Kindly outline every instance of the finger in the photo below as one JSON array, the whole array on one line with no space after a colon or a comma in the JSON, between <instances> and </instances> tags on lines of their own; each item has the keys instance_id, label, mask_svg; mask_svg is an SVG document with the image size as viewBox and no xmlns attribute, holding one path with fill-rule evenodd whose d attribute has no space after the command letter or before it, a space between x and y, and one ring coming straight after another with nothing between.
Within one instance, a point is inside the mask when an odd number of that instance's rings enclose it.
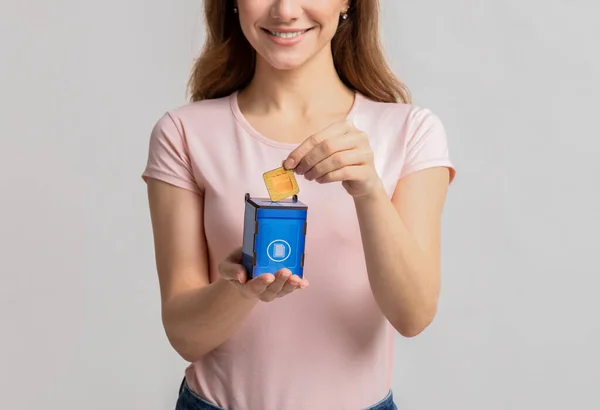
<instances>
[{"instance_id":1,"label":"finger","mask_svg":"<svg viewBox=\"0 0 600 410\"><path fill-rule=\"evenodd\" d=\"M261 300L265 301L269 301L273 300L278 297L279 294L290 277L292 273L287 269L282 269L275 274L275 281L269 285L261 295Z\"/></svg>"},{"instance_id":2,"label":"finger","mask_svg":"<svg viewBox=\"0 0 600 410\"><path fill-rule=\"evenodd\" d=\"M299 277L296 275L292 275L287 281L279 293L278 297L281 297L291 293L297 288L301 281Z\"/></svg>"},{"instance_id":3,"label":"finger","mask_svg":"<svg viewBox=\"0 0 600 410\"><path fill-rule=\"evenodd\" d=\"M332 137L349 132L353 129L353 124L348 120L334 123L319 131L308 138L289 154L283 164L286 169L294 169L300 162L304 156L323 141Z\"/></svg>"},{"instance_id":4,"label":"finger","mask_svg":"<svg viewBox=\"0 0 600 410\"><path fill-rule=\"evenodd\" d=\"M348 166L363 165L368 161L370 157L367 151L352 149L353 150L339 151L324 159L313 167L305 174L305 178L310 181L321 177L328 173Z\"/></svg>"},{"instance_id":5,"label":"finger","mask_svg":"<svg viewBox=\"0 0 600 410\"><path fill-rule=\"evenodd\" d=\"M343 168L332 171L314 180L319 183L326 183L347 181L350 180L355 181L365 179L365 166L359 165L355 165L351 166L347 166Z\"/></svg>"},{"instance_id":6,"label":"finger","mask_svg":"<svg viewBox=\"0 0 600 410\"><path fill-rule=\"evenodd\" d=\"M304 278L300 278L300 277L296 275L292 275L286 284L286 285L291 282L295 285L296 289L306 289L309 285L309 284L308 280ZM285 285L284 288L285 290ZM283 288L282 291L283 293Z\"/></svg>"},{"instance_id":7,"label":"finger","mask_svg":"<svg viewBox=\"0 0 600 410\"><path fill-rule=\"evenodd\" d=\"M323 141L304 156L297 165L294 172L300 175L304 175L309 171L317 164L336 153L355 149L359 147L360 143L360 136L353 133L349 133L345 134L340 134Z\"/></svg>"},{"instance_id":8,"label":"finger","mask_svg":"<svg viewBox=\"0 0 600 410\"><path fill-rule=\"evenodd\" d=\"M250 297L255 297L263 294L269 285L273 283L275 279L274 275L270 274L262 274L252 279L242 286L242 290L244 294Z\"/></svg>"},{"instance_id":9,"label":"finger","mask_svg":"<svg viewBox=\"0 0 600 410\"><path fill-rule=\"evenodd\" d=\"M302 278L299 283L298 285L298 289L306 289L309 285L308 279Z\"/></svg>"}]
</instances>

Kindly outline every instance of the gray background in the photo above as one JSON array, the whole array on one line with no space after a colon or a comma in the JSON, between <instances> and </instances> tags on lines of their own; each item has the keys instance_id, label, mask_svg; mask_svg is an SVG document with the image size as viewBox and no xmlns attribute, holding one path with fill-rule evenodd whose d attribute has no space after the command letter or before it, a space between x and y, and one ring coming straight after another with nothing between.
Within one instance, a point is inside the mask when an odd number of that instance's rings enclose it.
<instances>
[{"instance_id":1,"label":"gray background","mask_svg":"<svg viewBox=\"0 0 600 410\"><path fill-rule=\"evenodd\" d=\"M417 104L433 109L446 124L458 176L451 189L444 217L443 252L443 292L439 314L433 326L415 340L398 339L394 389L401 409L600 409L597 389L600 384L599 266L600 230L598 104L600 60L597 42L600 32L596 19L600 9L592 0L383 1L384 42L396 72L409 84ZM166 109L185 103L185 85L191 62L202 42L201 5L197 0L166 1L162 0L48 1L3 0L0 4L1 201L0 266L0 409L122 409L159 410L172 408L185 364L171 349L161 329L158 291L145 189L139 175L145 163L148 137L152 125Z\"/></svg>"}]
</instances>

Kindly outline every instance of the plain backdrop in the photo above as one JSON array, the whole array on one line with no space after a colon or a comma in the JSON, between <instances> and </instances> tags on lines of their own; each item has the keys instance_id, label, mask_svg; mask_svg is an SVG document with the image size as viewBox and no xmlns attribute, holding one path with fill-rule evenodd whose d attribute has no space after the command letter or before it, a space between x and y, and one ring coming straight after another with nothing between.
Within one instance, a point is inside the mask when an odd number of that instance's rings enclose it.
<instances>
[{"instance_id":1,"label":"plain backdrop","mask_svg":"<svg viewBox=\"0 0 600 410\"><path fill-rule=\"evenodd\" d=\"M398 339L393 388L401 410L599 409L600 361L600 301L598 297L600 240L600 133L598 129L600 82L598 3L591 0L436 0L414 1L383 0L382 25L384 43L395 72L409 85L417 105L429 107L444 120L458 174L448 197L443 226L443 290L438 317L427 331L413 340ZM159 298L145 188L141 179L151 127L163 112L186 102L185 87L192 62L203 41L201 1L130 0L80 1L3 0L0 4L0 274L0 409L172 410L185 364L169 346L160 323Z\"/></svg>"}]
</instances>

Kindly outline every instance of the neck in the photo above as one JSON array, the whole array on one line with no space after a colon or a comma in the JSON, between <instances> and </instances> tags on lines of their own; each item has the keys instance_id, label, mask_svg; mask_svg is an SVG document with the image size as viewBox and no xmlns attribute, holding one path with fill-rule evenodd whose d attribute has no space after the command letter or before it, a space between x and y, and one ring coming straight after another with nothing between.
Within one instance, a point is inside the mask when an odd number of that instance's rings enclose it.
<instances>
[{"instance_id":1,"label":"neck","mask_svg":"<svg viewBox=\"0 0 600 410\"><path fill-rule=\"evenodd\" d=\"M273 67L266 61L257 55L256 69L253 79L247 88L240 92L240 99L242 99L247 110L257 113L280 112L284 111L291 116L306 116L314 112L329 111L336 107L347 105L347 100L353 100L355 94L343 84L336 72L330 48L325 48L317 55L302 66L292 70L279 70Z\"/></svg>"}]
</instances>

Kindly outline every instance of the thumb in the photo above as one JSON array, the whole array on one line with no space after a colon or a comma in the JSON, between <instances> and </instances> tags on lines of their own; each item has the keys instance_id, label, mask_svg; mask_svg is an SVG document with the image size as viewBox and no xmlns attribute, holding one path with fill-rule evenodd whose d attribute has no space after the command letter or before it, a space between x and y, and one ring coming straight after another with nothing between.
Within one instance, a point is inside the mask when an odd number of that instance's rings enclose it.
<instances>
[{"instance_id":1,"label":"thumb","mask_svg":"<svg viewBox=\"0 0 600 410\"><path fill-rule=\"evenodd\" d=\"M246 272L244 268L241 264L241 248L240 248L233 251L223 260L219 263L218 270L221 276L225 279L236 281L243 283L245 282L247 277Z\"/></svg>"}]
</instances>

